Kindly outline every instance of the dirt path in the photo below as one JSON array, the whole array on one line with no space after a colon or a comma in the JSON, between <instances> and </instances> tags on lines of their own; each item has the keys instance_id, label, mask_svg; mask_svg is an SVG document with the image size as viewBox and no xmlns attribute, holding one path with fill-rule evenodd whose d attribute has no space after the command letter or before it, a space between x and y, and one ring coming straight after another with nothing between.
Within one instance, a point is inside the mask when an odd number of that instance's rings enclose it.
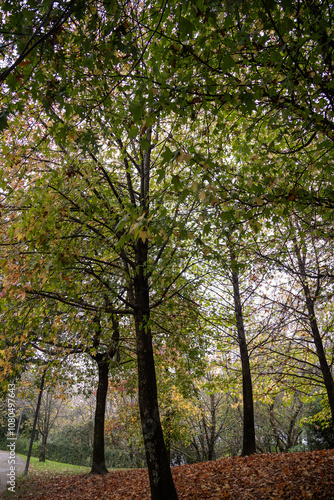
<instances>
[{"instance_id":1,"label":"dirt path","mask_svg":"<svg viewBox=\"0 0 334 500\"><path fill-rule=\"evenodd\" d=\"M12 456L9 451L0 451L0 498L3 498L3 494L8 487L14 487L15 492L15 481L20 474L21 475L24 470L25 465L25 461L16 455ZM8 485L7 481L11 481Z\"/></svg>"}]
</instances>

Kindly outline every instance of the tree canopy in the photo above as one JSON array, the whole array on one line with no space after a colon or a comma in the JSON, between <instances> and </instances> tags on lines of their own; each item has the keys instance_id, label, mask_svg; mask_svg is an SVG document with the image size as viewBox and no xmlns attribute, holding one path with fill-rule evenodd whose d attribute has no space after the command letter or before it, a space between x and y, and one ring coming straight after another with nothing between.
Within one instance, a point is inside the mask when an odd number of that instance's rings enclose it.
<instances>
[{"instance_id":1,"label":"tree canopy","mask_svg":"<svg viewBox=\"0 0 334 500\"><path fill-rule=\"evenodd\" d=\"M166 383L159 368L161 349L166 349L167 369L183 371L186 358L194 360L194 374L211 364L226 379L244 380L244 436L251 454L256 450L252 394L258 392L265 374L274 380L280 370L282 379L306 376L299 353L316 378L315 395L326 394L324 406L334 418L333 344L328 317L332 302L333 145L333 6L326 1L285 2L250 1L136 2L63 0L59 2L30 0L19 2L5 0L0 7L2 60L0 77L1 217L1 311L5 327L0 339L3 386L31 363L39 349L41 360L57 351L88 353L108 373L108 364L122 346L135 345L140 417L153 499L177 499L169 465L166 414L160 419L158 385ZM264 361L264 350L271 353L267 368L263 365L254 378L255 361ZM225 311L233 284L234 315ZM251 315L255 318L248 335L244 323ZM287 272L293 281L292 289L283 285ZM125 327L125 345L117 326ZM179 346L180 357L170 348L172 344ZM240 353L230 339L238 338ZM218 359L226 360L226 375ZM187 315L189 327L180 320ZM314 256L306 260L310 247Z\"/></svg>"}]
</instances>

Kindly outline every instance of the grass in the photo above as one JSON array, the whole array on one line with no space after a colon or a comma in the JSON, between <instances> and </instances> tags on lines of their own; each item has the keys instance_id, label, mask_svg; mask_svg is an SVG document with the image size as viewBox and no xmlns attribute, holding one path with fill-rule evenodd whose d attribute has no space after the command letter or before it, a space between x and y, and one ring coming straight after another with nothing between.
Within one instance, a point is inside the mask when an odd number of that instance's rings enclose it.
<instances>
[{"instance_id":1,"label":"grass","mask_svg":"<svg viewBox=\"0 0 334 500\"><path fill-rule=\"evenodd\" d=\"M70 464L61 463L48 460L44 462L39 462L39 459L35 457L31 457L29 467L29 474L47 475L70 474L86 474L90 472L90 467L78 466ZM18 454L22 459L26 460L27 459L26 455Z\"/></svg>"},{"instance_id":2,"label":"grass","mask_svg":"<svg viewBox=\"0 0 334 500\"><path fill-rule=\"evenodd\" d=\"M48 460L44 462L39 462L39 459L35 457L31 457L30 459L28 476L18 476L16 483L16 493L22 494L33 493L34 486L31 482L31 480L42 478L47 479L57 475L69 476L81 474L88 474L90 471L90 467L78 466L70 464L61 463ZM9 499L15 496L12 492L6 491L3 497ZM17 455L26 461L27 456L22 454ZM38 490L36 493L40 493Z\"/></svg>"}]
</instances>

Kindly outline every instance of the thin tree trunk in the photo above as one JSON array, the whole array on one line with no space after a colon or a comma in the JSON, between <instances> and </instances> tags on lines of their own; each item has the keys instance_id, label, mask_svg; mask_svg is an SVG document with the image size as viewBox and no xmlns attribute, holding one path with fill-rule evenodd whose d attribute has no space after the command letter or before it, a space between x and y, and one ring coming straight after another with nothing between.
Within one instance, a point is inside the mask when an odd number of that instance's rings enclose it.
<instances>
[{"instance_id":1,"label":"thin tree trunk","mask_svg":"<svg viewBox=\"0 0 334 500\"><path fill-rule=\"evenodd\" d=\"M249 357L244 326L239 284L239 279L237 271L233 269L236 263L235 255L231 252L232 274L232 278L234 301L234 305L237 328L239 348L240 352L242 368L243 405L243 446L241 456L253 455L256 451L255 426L254 417L254 407L253 400L252 383Z\"/></svg>"},{"instance_id":2,"label":"thin tree trunk","mask_svg":"<svg viewBox=\"0 0 334 500\"><path fill-rule=\"evenodd\" d=\"M208 447L208 459L209 461L214 460L215 454L215 449L216 427L216 403L214 394L210 394L210 411L211 419L209 436Z\"/></svg>"},{"instance_id":3,"label":"thin tree trunk","mask_svg":"<svg viewBox=\"0 0 334 500\"><path fill-rule=\"evenodd\" d=\"M314 342L316 348L317 356L319 360L320 367L323 377L324 383L326 390L331 411L332 421L334 424L334 385L332 373L327 361L322 341L317 322L315 314L314 305L310 297L310 293L307 285L305 285L304 288L306 299L306 303L308 311L308 315Z\"/></svg>"},{"instance_id":4,"label":"thin tree trunk","mask_svg":"<svg viewBox=\"0 0 334 500\"><path fill-rule=\"evenodd\" d=\"M113 332L111 345L108 352L98 353L91 357L97 362L98 368L98 385L96 397L96 403L94 423L93 450L93 462L90 474L104 474L108 473L105 463L104 431L105 421L105 412L108 387L108 381L109 369L108 362L113 359L117 351L120 337L119 326L119 322L117 317L112 315ZM100 343L102 331L100 322L98 316L94 319L97 324L96 332L94 342L94 347L98 350Z\"/></svg>"},{"instance_id":5,"label":"thin tree trunk","mask_svg":"<svg viewBox=\"0 0 334 500\"><path fill-rule=\"evenodd\" d=\"M30 460L35 433L38 416L43 392L44 382L47 369L47 365L43 372L43 374L41 380L40 390L37 403L33 425L32 431L29 448L27 456L26 467L25 465L24 475L28 474Z\"/></svg>"},{"instance_id":6,"label":"thin tree trunk","mask_svg":"<svg viewBox=\"0 0 334 500\"><path fill-rule=\"evenodd\" d=\"M45 462L46 458L46 452L47 438L47 434L45 433L43 434L42 435L42 441L41 445L39 458L39 462Z\"/></svg>"},{"instance_id":7,"label":"thin tree trunk","mask_svg":"<svg viewBox=\"0 0 334 500\"><path fill-rule=\"evenodd\" d=\"M93 462L90 474L104 474L108 473L105 463L104 436L104 429L105 413L106 401L108 386L108 357L104 354L96 354L95 359L98 365L98 385L96 399L96 403L94 427L93 456Z\"/></svg>"},{"instance_id":8,"label":"thin tree trunk","mask_svg":"<svg viewBox=\"0 0 334 500\"><path fill-rule=\"evenodd\" d=\"M332 373L327 361L325 352L315 313L314 304L314 300L311 295L311 291L307 282L307 277L304 262L299 247L295 241L295 252L297 257L301 280L302 285L305 297L305 300L308 312L308 317L319 363L323 378L331 411L332 425L334 428L334 382Z\"/></svg>"},{"instance_id":9,"label":"thin tree trunk","mask_svg":"<svg viewBox=\"0 0 334 500\"><path fill-rule=\"evenodd\" d=\"M291 448L297 444L298 436L300 435L301 431L297 433L297 437L296 434L294 437L294 429L297 419L302 407L302 403L300 401L297 407L291 418L289 427L287 435L287 439L286 450L284 451L289 451Z\"/></svg>"},{"instance_id":10,"label":"thin tree trunk","mask_svg":"<svg viewBox=\"0 0 334 500\"><path fill-rule=\"evenodd\" d=\"M49 393L44 393L45 404L44 413L40 422L39 417L37 421L39 430L42 436L42 441L40 450L39 461L44 463L46 459L46 449L49 431L50 429L50 421L52 405L52 398Z\"/></svg>"},{"instance_id":11,"label":"thin tree trunk","mask_svg":"<svg viewBox=\"0 0 334 500\"><path fill-rule=\"evenodd\" d=\"M279 452L283 452L284 450L284 446L279 435L275 418L274 411L274 403L272 403L269 407L269 413L270 421L272 429L276 442L276 451L279 450Z\"/></svg>"}]
</instances>

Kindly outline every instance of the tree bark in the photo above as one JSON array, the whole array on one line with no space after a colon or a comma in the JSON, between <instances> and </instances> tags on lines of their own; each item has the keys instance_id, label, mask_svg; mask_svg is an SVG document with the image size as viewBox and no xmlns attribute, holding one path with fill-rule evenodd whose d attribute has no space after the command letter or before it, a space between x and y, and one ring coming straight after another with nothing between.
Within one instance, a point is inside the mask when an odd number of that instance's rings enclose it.
<instances>
[{"instance_id":1,"label":"tree bark","mask_svg":"<svg viewBox=\"0 0 334 500\"><path fill-rule=\"evenodd\" d=\"M104 436L104 429L105 413L106 401L108 386L108 358L106 354L97 354L95 357L98 367L98 385L96 399L96 404L94 426L93 455L93 462L90 474L104 474L108 473L105 463Z\"/></svg>"},{"instance_id":2,"label":"tree bark","mask_svg":"<svg viewBox=\"0 0 334 500\"><path fill-rule=\"evenodd\" d=\"M242 308L240 294L238 273L236 270L232 269L232 278L234 301L234 307L237 327L239 348L240 352L242 368L243 405L243 444L241 456L253 455L256 451L255 427L254 416L254 407L253 400L252 383L249 357L244 326ZM234 254L231 252L231 258L232 268L236 265L236 261Z\"/></svg>"},{"instance_id":3,"label":"tree bark","mask_svg":"<svg viewBox=\"0 0 334 500\"><path fill-rule=\"evenodd\" d=\"M167 450L165 445L159 413L156 378L150 321L149 294L149 285L146 273L147 253L147 244L139 239L137 245L137 271L134 281L135 306L134 311L138 372L139 405L142 429L149 476L152 500L174 500L178 498L171 473Z\"/></svg>"},{"instance_id":4,"label":"tree bark","mask_svg":"<svg viewBox=\"0 0 334 500\"><path fill-rule=\"evenodd\" d=\"M334 424L334 385L332 373L327 361L322 341L317 322L315 314L314 305L310 299L309 291L307 286L305 286L306 301L311 329L314 342L321 369L330 407L332 420Z\"/></svg>"},{"instance_id":5,"label":"tree bark","mask_svg":"<svg viewBox=\"0 0 334 500\"><path fill-rule=\"evenodd\" d=\"M138 237L134 246L135 268L131 284L128 290L130 300L132 304L136 336L136 347L138 378L138 394L141 423L151 491L151 500L174 500L178 499L171 472L169 458L164 439L159 412L158 404L157 387L152 338L152 334L150 326L150 307L148 265L148 240ZM140 173L140 207L145 218L149 218L150 165L151 143L152 130L149 126L146 133L146 137L149 147L140 151L142 161L139 169ZM129 192L131 197L131 188Z\"/></svg>"},{"instance_id":6,"label":"tree bark","mask_svg":"<svg viewBox=\"0 0 334 500\"><path fill-rule=\"evenodd\" d=\"M106 401L108 388L108 381L109 369L108 362L113 359L117 351L120 337L118 318L114 315L112 315L113 332L112 339L108 352L98 353L91 357L97 362L98 368L98 385L96 397L96 403L94 423L93 450L93 462L90 474L104 474L108 473L105 463L104 433ZM96 349L99 349L102 332L100 321L96 316L95 321L97 325L93 344Z\"/></svg>"}]
</instances>

